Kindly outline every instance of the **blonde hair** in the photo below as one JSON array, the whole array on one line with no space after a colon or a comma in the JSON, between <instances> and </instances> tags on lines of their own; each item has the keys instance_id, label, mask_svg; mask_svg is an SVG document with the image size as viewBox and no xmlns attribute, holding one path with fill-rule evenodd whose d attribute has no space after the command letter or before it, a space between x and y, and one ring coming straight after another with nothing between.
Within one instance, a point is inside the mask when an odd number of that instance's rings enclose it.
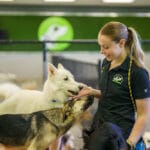
<instances>
[{"instance_id":1,"label":"blonde hair","mask_svg":"<svg viewBox=\"0 0 150 150\"><path fill-rule=\"evenodd\" d=\"M124 39L126 40L125 47L127 51L127 54L132 57L133 60L137 66L145 68L144 59L144 53L140 42L139 37L135 29L131 27L128 27L124 24L119 22L108 22L108 23L104 25L100 31L100 34L103 35L109 36L111 39L117 43L122 39Z\"/></svg>"}]
</instances>

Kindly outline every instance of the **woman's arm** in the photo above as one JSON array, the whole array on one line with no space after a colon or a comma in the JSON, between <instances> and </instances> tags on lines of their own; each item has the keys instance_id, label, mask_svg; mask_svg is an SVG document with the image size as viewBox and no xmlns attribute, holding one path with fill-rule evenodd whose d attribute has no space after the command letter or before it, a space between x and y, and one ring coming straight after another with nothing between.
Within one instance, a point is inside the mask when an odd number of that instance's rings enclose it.
<instances>
[{"instance_id":1,"label":"woman's arm","mask_svg":"<svg viewBox=\"0 0 150 150\"><path fill-rule=\"evenodd\" d=\"M128 143L131 143L136 144L138 141L142 136L145 130L145 126L146 127L148 122L150 118L150 98L144 98L146 99L142 99L136 100L137 112L137 118L134 125L132 130L127 140Z\"/></svg>"}]
</instances>

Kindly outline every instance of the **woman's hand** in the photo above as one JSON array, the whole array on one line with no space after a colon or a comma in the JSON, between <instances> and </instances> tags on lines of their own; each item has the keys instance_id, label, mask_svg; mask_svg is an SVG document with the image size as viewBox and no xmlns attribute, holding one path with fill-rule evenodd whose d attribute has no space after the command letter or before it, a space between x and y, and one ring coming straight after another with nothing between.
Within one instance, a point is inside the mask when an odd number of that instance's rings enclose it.
<instances>
[{"instance_id":1,"label":"woman's hand","mask_svg":"<svg viewBox=\"0 0 150 150\"><path fill-rule=\"evenodd\" d=\"M92 95L92 88L87 86L84 86L78 94L79 95L72 96L72 99L76 99L81 97L84 96Z\"/></svg>"}]
</instances>

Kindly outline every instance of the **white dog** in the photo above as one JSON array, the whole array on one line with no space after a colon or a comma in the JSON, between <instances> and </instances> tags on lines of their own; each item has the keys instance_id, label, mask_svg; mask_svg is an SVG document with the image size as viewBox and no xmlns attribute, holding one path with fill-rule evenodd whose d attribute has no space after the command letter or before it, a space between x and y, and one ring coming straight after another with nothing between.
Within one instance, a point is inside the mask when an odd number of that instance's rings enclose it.
<instances>
[{"instance_id":1,"label":"white dog","mask_svg":"<svg viewBox=\"0 0 150 150\"><path fill-rule=\"evenodd\" d=\"M48 77L45 83L42 91L32 90L20 90L8 98L3 101L0 105L0 114L6 114L11 113L9 114L24 113L31 113L36 111L48 109L58 107L63 107L64 102L66 101L69 96L73 94L77 94L82 87L82 85L74 80L74 79L73 75L60 64L59 63L57 68L51 64L48 64Z\"/></svg>"}]
</instances>

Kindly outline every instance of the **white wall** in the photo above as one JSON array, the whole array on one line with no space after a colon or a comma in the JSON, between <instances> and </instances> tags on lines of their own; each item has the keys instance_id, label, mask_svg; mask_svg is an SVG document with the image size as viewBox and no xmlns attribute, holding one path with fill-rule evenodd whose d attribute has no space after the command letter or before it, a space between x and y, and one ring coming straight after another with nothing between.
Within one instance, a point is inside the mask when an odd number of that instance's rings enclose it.
<instances>
[{"instance_id":1,"label":"white wall","mask_svg":"<svg viewBox=\"0 0 150 150\"><path fill-rule=\"evenodd\" d=\"M42 79L43 77L43 57L42 52L4 52L0 52L0 73L11 73L16 74L18 78L32 79L37 78ZM62 55L66 57L67 57L78 60L83 61L94 63L97 63L98 61L101 57L99 53L100 52L89 53L91 52L66 52L64 53L59 53ZM146 53L145 58L145 62L148 68L149 73L150 71L150 53ZM51 62L51 58L50 58L52 54L49 53L47 56L47 60Z\"/></svg>"}]
</instances>

